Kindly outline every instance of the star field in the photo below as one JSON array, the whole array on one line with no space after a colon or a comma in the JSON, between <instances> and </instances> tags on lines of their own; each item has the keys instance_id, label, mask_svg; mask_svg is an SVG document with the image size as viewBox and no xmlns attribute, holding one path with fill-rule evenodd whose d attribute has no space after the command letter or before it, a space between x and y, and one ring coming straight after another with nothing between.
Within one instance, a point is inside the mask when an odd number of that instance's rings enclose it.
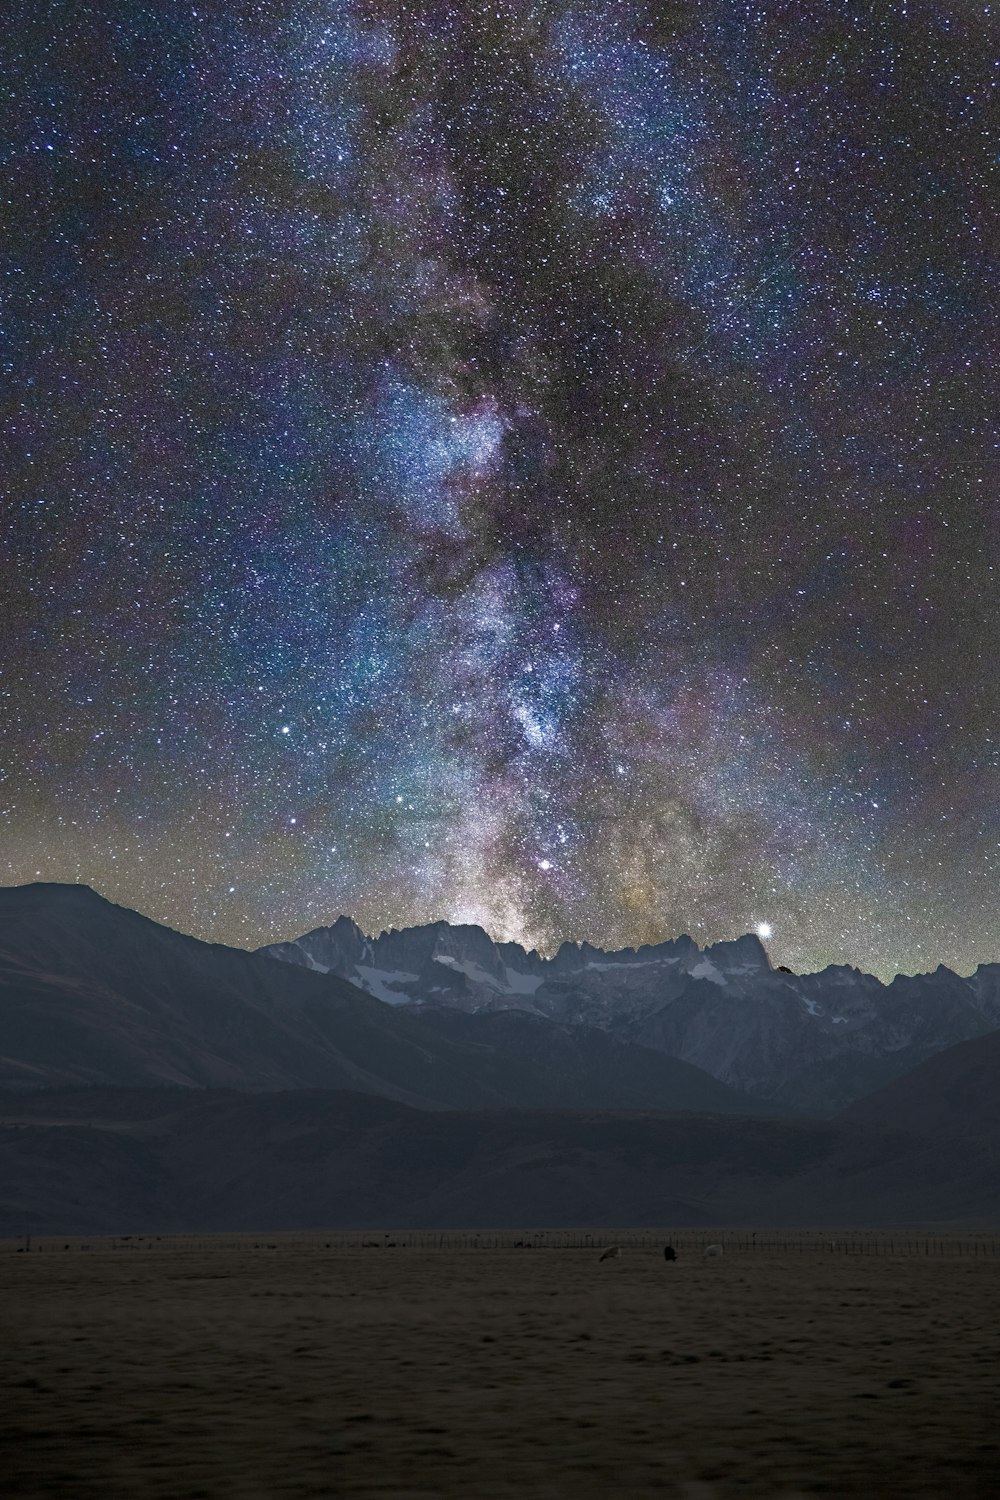
<instances>
[{"instance_id":1,"label":"star field","mask_svg":"<svg viewBox=\"0 0 1000 1500\"><path fill-rule=\"evenodd\" d=\"M95 0L75 6L18 6L2 32L4 577L0 615L0 881L84 880L111 898L201 936L250 947L350 913L369 931L443 917L548 949L569 937L617 947L689 932L700 942L766 929L772 959L800 970L845 961L881 974L1000 959L999 317L1000 18L989 3L669 3L398 0L232 0L178 7Z\"/></svg>"}]
</instances>

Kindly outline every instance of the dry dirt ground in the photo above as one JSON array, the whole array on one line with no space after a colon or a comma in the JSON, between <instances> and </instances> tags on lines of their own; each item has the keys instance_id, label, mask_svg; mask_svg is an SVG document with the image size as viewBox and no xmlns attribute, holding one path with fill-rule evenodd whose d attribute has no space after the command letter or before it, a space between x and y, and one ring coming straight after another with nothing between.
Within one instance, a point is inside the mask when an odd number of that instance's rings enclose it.
<instances>
[{"instance_id":1,"label":"dry dirt ground","mask_svg":"<svg viewBox=\"0 0 1000 1500\"><path fill-rule=\"evenodd\" d=\"M600 1264L597 1250L357 1249L278 1240L275 1249L168 1241L112 1253L0 1252L0 1490L6 1499L68 1497L78 1500L253 1500L257 1497L445 1497L450 1500L677 1496L687 1500L813 1495L886 1497L997 1496L1000 1485L1000 1259L843 1256L732 1249L721 1261L703 1261L694 1249L669 1266L658 1250L637 1249Z\"/></svg>"}]
</instances>

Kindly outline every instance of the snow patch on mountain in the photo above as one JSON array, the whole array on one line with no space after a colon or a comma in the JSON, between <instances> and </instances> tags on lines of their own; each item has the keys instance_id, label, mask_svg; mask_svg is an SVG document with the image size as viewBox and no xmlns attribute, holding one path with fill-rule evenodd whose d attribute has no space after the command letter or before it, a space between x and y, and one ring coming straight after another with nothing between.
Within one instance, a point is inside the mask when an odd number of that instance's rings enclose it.
<instances>
[{"instance_id":1,"label":"snow patch on mountain","mask_svg":"<svg viewBox=\"0 0 1000 1500\"><path fill-rule=\"evenodd\" d=\"M507 968L505 972L507 990L512 994L534 994L545 982L543 977L524 974Z\"/></svg>"},{"instance_id":2,"label":"snow patch on mountain","mask_svg":"<svg viewBox=\"0 0 1000 1500\"><path fill-rule=\"evenodd\" d=\"M633 970L653 967L660 968L666 960L661 959L651 959L647 960L610 958L605 960L589 960L583 967L587 970L607 970L624 969Z\"/></svg>"},{"instance_id":3,"label":"snow patch on mountain","mask_svg":"<svg viewBox=\"0 0 1000 1500\"><path fill-rule=\"evenodd\" d=\"M418 975L407 971L388 971L379 969L371 965L358 965L350 979L376 998L392 1005L402 1005L412 1003L412 997L399 989L400 984L414 984L418 979Z\"/></svg>"}]
</instances>

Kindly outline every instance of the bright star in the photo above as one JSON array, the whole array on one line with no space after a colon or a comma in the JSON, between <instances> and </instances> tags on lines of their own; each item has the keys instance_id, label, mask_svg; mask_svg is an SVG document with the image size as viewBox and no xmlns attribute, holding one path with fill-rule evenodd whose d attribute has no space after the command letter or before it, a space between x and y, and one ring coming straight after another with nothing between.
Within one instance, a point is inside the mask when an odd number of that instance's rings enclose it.
<instances>
[{"instance_id":1,"label":"bright star","mask_svg":"<svg viewBox=\"0 0 1000 1500\"><path fill-rule=\"evenodd\" d=\"M763 921L756 925L756 932L759 938L763 940L769 939L773 933L773 927L769 922Z\"/></svg>"}]
</instances>

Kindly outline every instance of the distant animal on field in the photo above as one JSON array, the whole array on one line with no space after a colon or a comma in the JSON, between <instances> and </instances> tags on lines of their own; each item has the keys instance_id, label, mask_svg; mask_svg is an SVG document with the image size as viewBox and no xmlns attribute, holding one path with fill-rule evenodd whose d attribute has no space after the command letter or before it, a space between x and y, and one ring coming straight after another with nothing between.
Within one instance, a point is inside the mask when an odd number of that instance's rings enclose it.
<instances>
[{"instance_id":1,"label":"distant animal on field","mask_svg":"<svg viewBox=\"0 0 1000 1500\"><path fill-rule=\"evenodd\" d=\"M621 1254L621 1250L619 1246L613 1246L606 1249L599 1258L600 1262L612 1259L620 1258Z\"/></svg>"},{"instance_id":2,"label":"distant animal on field","mask_svg":"<svg viewBox=\"0 0 1000 1500\"><path fill-rule=\"evenodd\" d=\"M669 1244L664 1247L664 1259L669 1262L676 1261L677 1255L675 1250L672 1245Z\"/></svg>"},{"instance_id":3,"label":"distant animal on field","mask_svg":"<svg viewBox=\"0 0 1000 1500\"><path fill-rule=\"evenodd\" d=\"M724 1253L723 1246L719 1244L711 1244L704 1249L703 1258L707 1259L712 1258L721 1258Z\"/></svg>"}]
</instances>

